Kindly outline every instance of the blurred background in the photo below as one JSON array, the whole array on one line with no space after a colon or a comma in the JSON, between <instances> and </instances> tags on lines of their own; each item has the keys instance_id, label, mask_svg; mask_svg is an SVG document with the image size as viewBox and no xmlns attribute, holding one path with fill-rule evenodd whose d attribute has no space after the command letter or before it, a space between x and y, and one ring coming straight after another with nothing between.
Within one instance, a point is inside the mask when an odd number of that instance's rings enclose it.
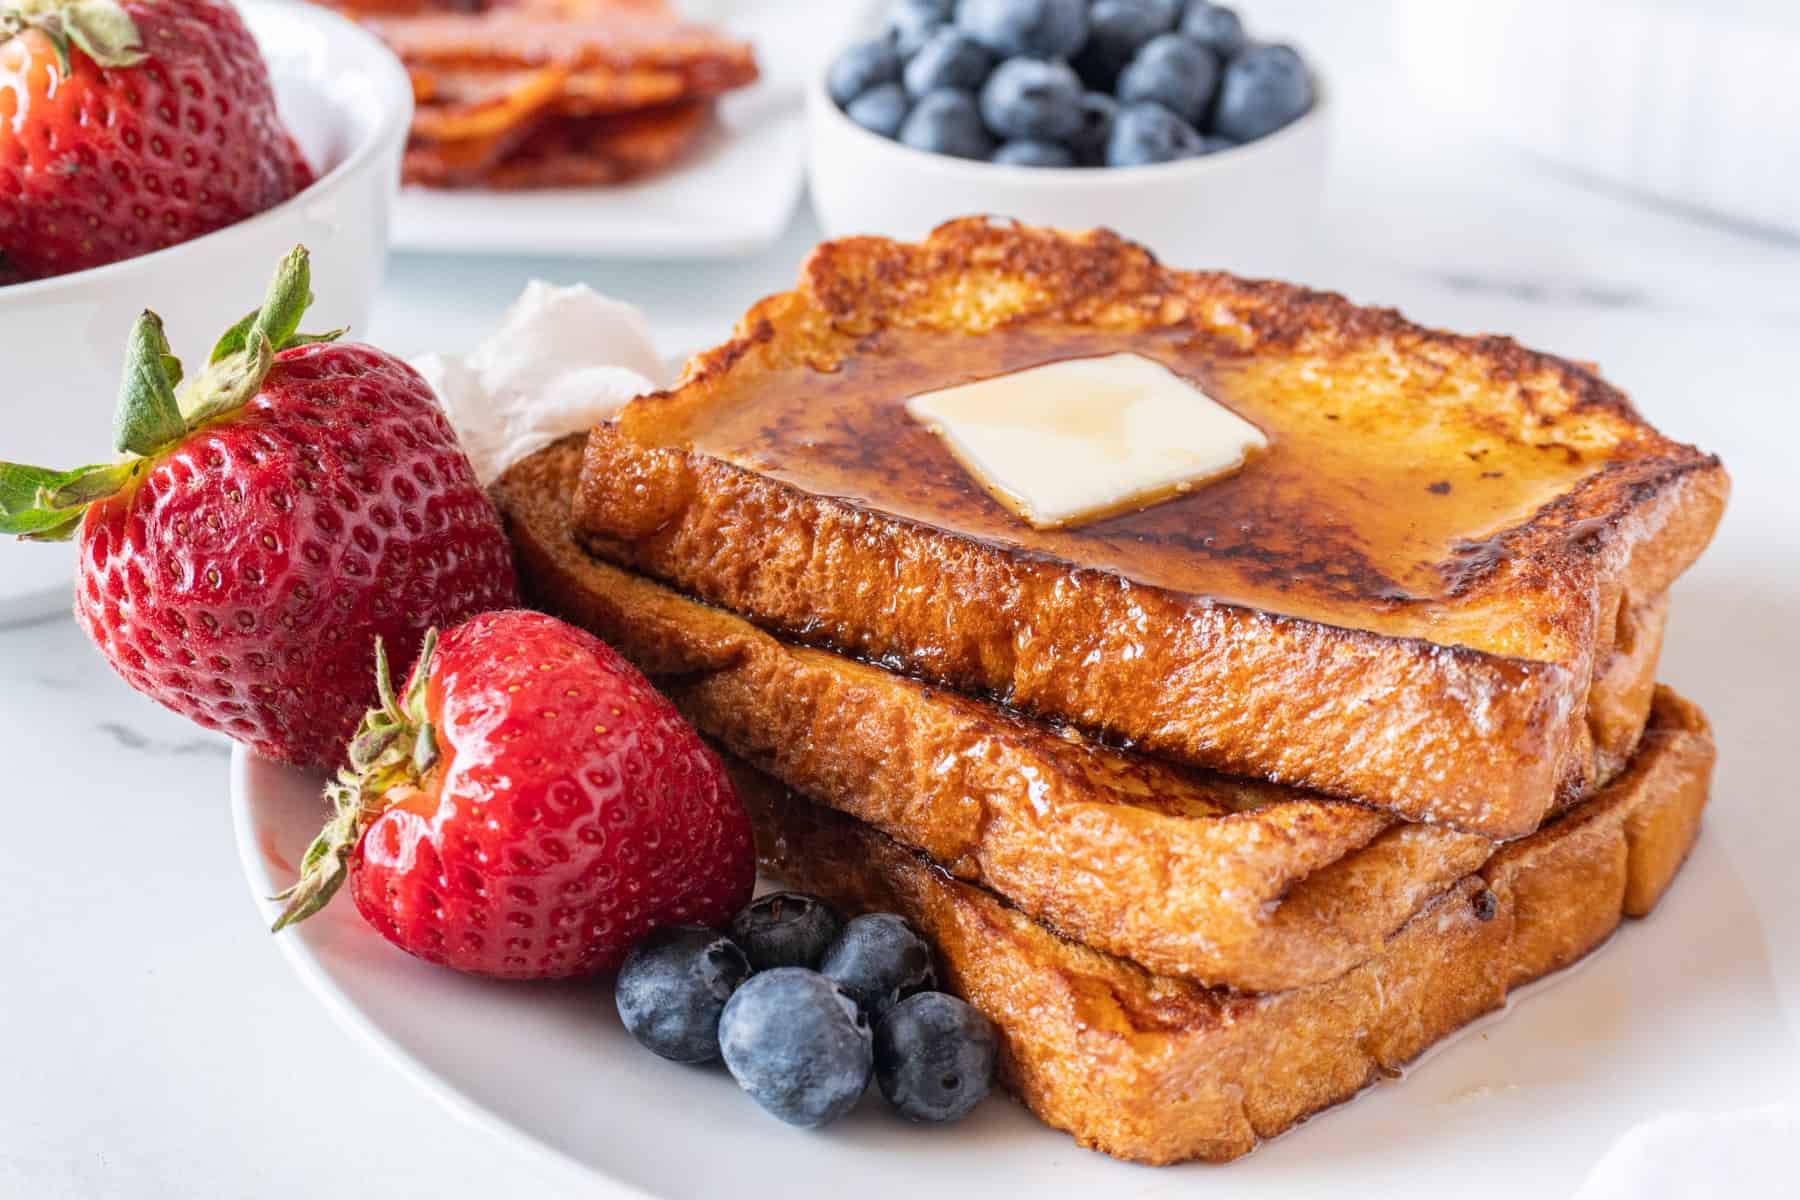
<instances>
[{"instance_id":1,"label":"blurred background","mask_svg":"<svg viewBox=\"0 0 1800 1200\"><path fill-rule=\"evenodd\" d=\"M1515 304L1543 303L1609 312L1628 307L1731 314L1748 322L1800 319L1800 24L1800 9L1779 0L1603 0L1573 6L1548 0L1375 0L1264 0L1239 6L1254 37L1293 42L1316 67L1329 98L1327 163L1314 228L1297 227L1282 271L1309 284L1346 291L1358 300L1400 304L1419 319L1508 329ZM798 259L821 233L804 199L778 242L745 259L643 265L545 257L494 259L408 253L403 228L372 334L404 351L482 336L528 277L583 281L647 307L663 348L674 354L711 342L748 299L789 285ZM820 71L842 43L793 35L799 12L812 7L827 28L844 29L843 3L689 2L681 8L754 28L774 8L781 28L757 47L776 94L758 102L798 113L800 81ZM1549 348L1580 352L1554 337Z\"/></svg>"}]
</instances>

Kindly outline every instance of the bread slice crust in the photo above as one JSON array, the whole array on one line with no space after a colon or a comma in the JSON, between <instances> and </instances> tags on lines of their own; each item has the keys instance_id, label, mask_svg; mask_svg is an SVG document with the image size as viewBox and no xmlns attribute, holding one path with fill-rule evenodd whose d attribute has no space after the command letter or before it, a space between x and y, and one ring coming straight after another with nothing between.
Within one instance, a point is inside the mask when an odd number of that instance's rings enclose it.
<instances>
[{"instance_id":1,"label":"bread slice crust","mask_svg":"<svg viewBox=\"0 0 1800 1200\"><path fill-rule=\"evenodd\" d=\"M1435 1042L1504 1002L1510 990L1575 962L1604 942L1625 916L1645 917L1665 893L1695 840L1708 793L1714 751L1710 731L1697 708L1662 688L1651 723L1631 766L1601 793L1529 837L1502 848L1391 936L1380 954L1331 982L1274 994L1243 994L1163 977L1057 936L984 890L953 878L921 856L857 821L815 806L733 759L739 789L751 809L766 867L779 877L850 908L898 911L919 925L937 945L948 985L993 1020L1001 1036L1003 1080L1035 1114L1091 1149L1149 1164L1235 1159L1311 1115L1393 1075Z\"/></svg>"},{"instance_id":2,"label":"bread slice crust","mask_svg":"<svg viewBox=\"0 0 1800 1200\"><path fill-rule=\"evenodd\" d=\"M866 821L1071 937L1167 974L1249 990L1278 990L1329 980L1373 956L1416 911L1488 860L1491 840L1445 827L1405 825L1378 810L1270 784L1238 780L1108 748L1082 735L831 653L783 642L743 619L593 558L574 541L568 507L582 452L577 437L553 445L512 468L494 488L532 601L601 636L657 680L695 725L734 754L820 804ZM1593 735L1611 776L1629 758L1647 719L1665 605L1660 597L1620 619L1630 636L1595 684Z\"/></svg>"},{"instance_id":3,"label":"bread slice crust","mask_svg":"<svg viewBox=\"0 0 1800 1200\"><path fill-rule=\"evenodd\" d=\"M1625 611L1663 592L1711 538L1729 487L1718 460L1657 434L1619 393L1585 368L1499 340L1422 330L1394 314L1286 285L1162 268L1145 250L1106 232L1073 234L965 219L914 245L863 237L822 244L803 267L799 287L755 305L732 340L693 359L676 389L640 399L591 435L575 515L589 549L786 634L1196 765L1288 783L1495 837L1520 836L1604 775L1587 735L1587 697ZM1176 362L1260 422L1283 422L1265 459L1174 504L1077 531L1033 531L1006 513L923 432L895 419L910 339L949 337L986 365L1133 343ZM1328 425L1354 430L1366 449L1392 428L1405 447L1358 460L1394 479L1447 477L1394 496L1358 476L1356 460L1306 474ZM1550 490L1507 493L1541 502L1481 524L1483 475L1523 472ZM1405 531L1441 500L1463 506L1428 547ZM880 376L879 404L832 403L859 373ZM831 428L867 410L873 423L838 445Z\"/></svg>"}]
</instances>

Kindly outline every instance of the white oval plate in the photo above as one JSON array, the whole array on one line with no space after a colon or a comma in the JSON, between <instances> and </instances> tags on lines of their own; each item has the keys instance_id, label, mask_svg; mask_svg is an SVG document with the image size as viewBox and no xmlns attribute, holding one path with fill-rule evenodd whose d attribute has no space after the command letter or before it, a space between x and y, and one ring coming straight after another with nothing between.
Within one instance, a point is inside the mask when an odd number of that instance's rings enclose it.
<instances>
[{"instance_id":1,"label":"white oval plate","mask_svg":"<svg viewBox=\"0 0 1800 1200\"><path fill-rule=\"evenodd\" d=\"M559 1176L580 1178L587 1194L709 1198L738 1194L898 1200L973 1193L1032 1197L1201 1194L1341 1198L1468 1192L1481 1180L1508 1194L1568 1196L1617 1136L1641 1121L1674 1111L1719 1112L1782 1097L1781 1063L1794 1052L1754 902L1715 839L1704 837L1682 876L1651 921L1631 924L1583 967L1537 986L1504 1017L1482 1021L1407 1073L1228 1167L1138 1168L1081 1150L1007 1099L992 1099L960 1126L929 1130L896 1120L873 1092L846 1121L818 1134L791 1129L760 1113L720 1068L675 1067L636 1047L618 1024L609 988L601 984L511 985L476 980L422 963L392 948L343 901L277 940L290 965L338 1019L431 1096ZM232 804L242 866L258 903L283 886L322 817L316 777L258 760L239 748L232 763Z\"/></svg>"}]
</instances>

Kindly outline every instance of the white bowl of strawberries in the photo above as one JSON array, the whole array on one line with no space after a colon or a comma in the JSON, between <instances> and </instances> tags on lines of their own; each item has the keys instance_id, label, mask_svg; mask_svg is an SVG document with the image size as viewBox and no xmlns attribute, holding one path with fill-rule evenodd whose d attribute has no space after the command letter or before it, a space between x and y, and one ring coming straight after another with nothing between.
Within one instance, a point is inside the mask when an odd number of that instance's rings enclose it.
<instances>
[{"instance_id":1,"label":"white bowl of strawberries","mask_svg":"<svg viewBox=\"0 0 1800 1200\"><path fill-rule=\"evenodd\" d=\"M240 317L273 263L297 243L310 249L318 285L312 312L324 327L365 325L384 270L389 212L411 112L411 89L402 67L376 39L332 12L307 4L244 0L237 9L255 44L249 46L224 0L119 0L115 10L133 22L116 47L99 43L110 34L52 5L49 32L0 23L0 107L31 114L0 132L0 331L0 377L6 378L5 459L66 464L96 459L117 395L126 334L140 310L154 309L165 318L179 356L202 363L212 337ZM67 606L72 570L66 545L0 547L0 621ZM71 57L69 78L50 88L59 51ZM277 115L246 120L245 113L267 108L270 84ZM162 79L138 78L139 70L161 64ZM267 65L267 84L254 64L253 49ZM1 19L17 1L0 0ZM292 164L295 144L305 165Z\"/></svg>"}]
</instances>

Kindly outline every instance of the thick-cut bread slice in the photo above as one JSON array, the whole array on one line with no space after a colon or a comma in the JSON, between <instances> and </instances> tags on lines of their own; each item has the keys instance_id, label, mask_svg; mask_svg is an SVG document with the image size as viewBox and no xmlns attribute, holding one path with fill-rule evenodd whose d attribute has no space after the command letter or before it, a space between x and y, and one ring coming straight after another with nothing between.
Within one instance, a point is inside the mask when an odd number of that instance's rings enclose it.
<instances>
[{"instance_id":1,"label":"thick-cut bread slice","mask_svg":"<svg viewBox=\"0 0 1800 1200\"><path fill-rule=\"evenodd\" d=\"M1729 486L1718 460L1657 434L1619 392L1582 367L1498 339L1451 336L1299 287L1164 269L1143 249L1105 232L1074 234L965 219L914 245L860 237L819 246L794 290L757 303L730 342L693 359L676 389L637 400L591 435L575 519L594 551L791 635L1195 764L1302 786L1500 838L1521 835L1604 773L1589 739L1588 692L1618 636L1619 614L1664 591L1711 537ZM1034 530L999 505L903 406L908 395L1047 361L1130 350L1168 364L1268 433L1272 445L1236 474L1149 508L1074 528Z\"/></svg>"},{"instance_id":2,"label":"thick-cut bread slice","mask_svg":"<svg viewBox=\"0 0 1800 1200\"><path fill-rule=\"evenodd\" d=\"M783 643L744 620L592 558L574 542L568 502L581 460L578 437L553 445L512 468L494 488L533 601L600 635L659 681L695 725L735 754L816 802L857 817L943 863L959 877L987 885L1036 918L1079 940L1162 972L1249 990L1277 990L1330 979L1369 957L1418 909L1487 859L1491 841L1444 827L1406 826L1375 810L1275 785L1239 781L1113 750L1073 733L828 652ZM1660 597L1629 617L1632 643L1600 676L1591 708L1612 775L1629 756L1648 715L1664 606Z\"/></svg>"},{"instance_id":3,"label":"thick-cut bread slice","mask_svg":"<svg viewBox=\"0 0 1800 1200\"><path fill-rule=\"evenodd\" d=\"M1237 994L1158 976L1059 937L979 888L958 881L866 825L809 804L747 768L737 771L768 867L790 882L854 909L896 910L916 922L937 945L949 986L994 1020L1001 1036L1003 1079L1040 1118L1073 1134L1082 1145L1154 1165L1193 1159L1227 1160L1387 1075L1457 1028L1502 1004L1510 989L1576 961L1606 939L1622 917L1646 915L1669 886L1697 832L1714 758L1710 734L1700 712L1664 689L1635 760L1606 790L1526 839L1508 845L1395 933L1378 956L1329 983L1271 995Z\"/></svg>"}]
</instances>

